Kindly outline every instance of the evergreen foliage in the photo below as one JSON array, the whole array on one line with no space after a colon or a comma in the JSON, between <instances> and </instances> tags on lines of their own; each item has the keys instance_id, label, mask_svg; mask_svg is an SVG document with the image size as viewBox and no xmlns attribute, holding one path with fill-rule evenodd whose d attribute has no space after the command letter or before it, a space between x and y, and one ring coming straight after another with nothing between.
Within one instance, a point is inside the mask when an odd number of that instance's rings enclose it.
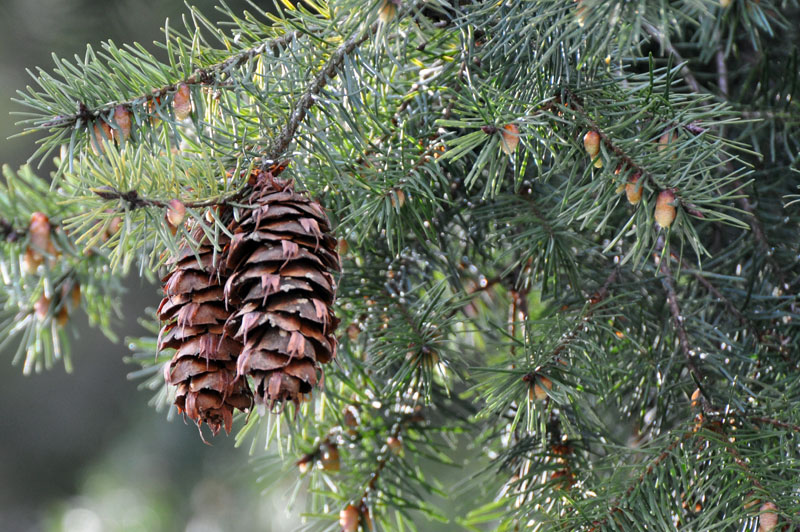
<instances>
[{"instance_id":1,"label":"evergreen foliage","mask_svg":"<svg viewBox=\"0 0 800 532\"><path fill-rule=\"evenodd\" d=\"M335 311L341 321L338 354L308 402L240 413L234 420L237 441L259 456L266 474L294 475L309 504L302 530L351 530L343 509L355 506L362 530L426 530L426 518L448 521L453 530L773 530L800 529L800 373L799 368L800 205L795 198L800 181L799 86L800 4L795 0L513 0L498 2L474 0L281 0L272 15L256 5L245 15L220 7L230 20L218 27L190 8L180 28L168 23L158 57L142 46L110 44L32 74L36 85L18 93L24 132L38 136L33 163L55 158L57 170L48 182L24 167L0 187L3 291L0 342L19 342L18 358L26 370L46 368L61 358L68 370L69 315L80 307L109 335L122 277L130 271L154 280L183 246L224 254L232 226L215 214L225 207L239 221L251 207L252 175L280 173L325 206L333 224L343 262ZM154 336L127 340L159 408L171 404L175 391L163 382L170 351L156 353L156 311L142 318ZM459 483L435 478L434 462L459 469ZM51 247L42 248L40 214L48 216ZM185 223L171 224L175 199L185 208ZM79 283L80 301L65 297Z\"/></svg>"}]
</instances>

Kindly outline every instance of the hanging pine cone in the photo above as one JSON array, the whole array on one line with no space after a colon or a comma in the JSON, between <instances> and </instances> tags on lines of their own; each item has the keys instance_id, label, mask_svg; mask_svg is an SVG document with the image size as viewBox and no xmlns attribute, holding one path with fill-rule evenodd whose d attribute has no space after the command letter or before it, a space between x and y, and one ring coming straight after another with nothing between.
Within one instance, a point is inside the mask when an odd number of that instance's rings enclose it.
<instances>
[{"instance_id":1,"label":"hanging pine cone","mask_svg":"<svg viewBox=\"0 0 800 532\"><path fill-rule=\"evenodd\" d=\"M230 316L223 298L224 273L214 261L214 248L206 240L196 251L186 246L173 262L175 268L163 279L165 296L158 310L159 318L166 323L160 333L159 350L173 347L176 351L171 361L165 368L165 381L178 387L175 403L179 410L200 426L206 422L215 436L222 427L230 433L234 407L244 411L252 405L252 395L245 378L236 375L236 360L242 349L241 343L223 334L225 323ZM192 236L197 242L205 240L202 231L195 229ZM220 245L227 246L229 239L223 234L220 238Z\"/></svg>"},{"instance_id":2,"label":"hanging pine cone","mask_svg":"<svg viewBox=\"0 0 800 532\"><path fill-rule=\"evenodd\" d=\"M253 378L255 400L272 408L276 403L291 401L297 404L320 380L320 365L329 362L336 354L336 339L333 334L338 322L331 309L337 287L329 270L340 271L340 263L336 240L329 234L330 222L318 203L294 191L292 183L274 179L271 174L263 174L250 201L254 208L245 211L238 225L234 225L227 264L231 274L225 286L225 297L230 307L239 309L226 324L226 333L245 346L236 366L239 374Z\"/></svg>"}]
</instances>

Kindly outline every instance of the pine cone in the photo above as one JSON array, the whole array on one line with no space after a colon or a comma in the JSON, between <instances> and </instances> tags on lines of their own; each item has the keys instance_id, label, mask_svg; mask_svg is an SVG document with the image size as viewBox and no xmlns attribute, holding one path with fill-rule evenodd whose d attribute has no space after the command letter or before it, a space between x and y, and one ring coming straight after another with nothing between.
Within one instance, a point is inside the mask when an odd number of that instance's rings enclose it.
<instances>
[{"instance_id":1,"label":"pine cone","mask_svg":"<svg viewBox=\"0 0 800 532\"><path fill-rule=\"evenodd\" d=\"M158 310L159 319L166 322L160 333L159 349L172 348L177 349L171 361L165 368L165 381L178 387L175 403L179 410L201 426L205 421L215 436L223 426L230 433L234 407L244 411L252 406L252 394L245 378L236 375L236 360L242 349L242 344L223 334L225 322L229 319L231 312L227 310L223 296L224 273L214 263L214 251L211 243L203 243L195 253L188 245L174 261L174 269L163 279L165 296ZM193 238L201 242L204 234L199 229L194 231ZM223 234L220 242L224 247L230 242Z\"/></svg>"},{"instance_id":2,"label":"pine cone","mask_svg":"<svg viewBox=\"0 0 800 532\"><path fill-rule=\"evenodd\" d=\"M238 225L234 227L227 262L231 274L225 286L225 298L229 305L239 309L226 324L226 333L244 345L237 367L238 376L247 375L253 379L255 400L260 404L268 404L271 409L276 403L291 401L297 404L319 381L320 364L325 364L335 357L337 342L333 334L338 322L331 309L335 296L336 284L329 270L340 271L337 241L329 234L330 222L318 203L294 191L291 182L282 182L269 177L257 187L251 201L255 208L246 211Z\"/></svg>"}]
</instances>

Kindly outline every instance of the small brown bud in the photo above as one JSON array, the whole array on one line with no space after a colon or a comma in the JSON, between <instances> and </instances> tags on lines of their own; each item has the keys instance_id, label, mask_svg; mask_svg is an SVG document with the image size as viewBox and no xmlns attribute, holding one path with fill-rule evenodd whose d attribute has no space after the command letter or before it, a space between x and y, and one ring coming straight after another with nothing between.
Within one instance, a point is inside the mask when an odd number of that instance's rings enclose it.
<instances>
[{"instance_id":1,"label":"small brown bud","mask_svg":"<svg viewBox=\"0 0 800 532\"><path fill-rule=\"evenodd\" d=\"M182 83L179 86L173 98L173 104L175 115L178 120L184 120L190 116L192 109L191 91L187 85Z\"/></svg>"},{"instance_id":2,"label":"small brown bud","mask_svg":"<svg viewBox=\"0 0 800 532\"><path fill-rule=\"evenodd\" d=\"M128 139L130 137L131 127L131 117L130 113L126 107L122 105L118 105L115 109L114 114L114 121L120 130L114 134L121 134L124 139Z\"/></svg>"},{"instance_id":3,"label":"small brown bud","mask_svg":"<svg viewBox=\"0 0 800 532\"><path fill-rule=\"evenodd\" d=\"M404 446L402 442L398 437L391 436L387 439L386 443L390 451L395 455L401 456L404 452Z\"/></svg>"},{"instance_id":4,"label":"small brown bud","mask_svg":"<svg viewBox=\"0 0 800 532\"><path fill-rule=\"evenodd\" d=\"M166 218L170 225L177 227L182 224L185 217L186 211L185 205L179 199L174 199L169 202L166 214Z\"/></svg>"},{"instance_id":5,"label":"small brown bud","mask_svg":"<svg viewBox=\"0 0 800 532\"><path fill-rule=\"evenodd\" d=\"M360 521L360 513L357 507L351 504L340 511L339 524L341 526L342 532L357 532Z\"/></svg>"},{"instance_id":6,"label":"small brown bud","mask_svg":"<svg viewBox=\"0 0 800 532\"><path fill-rule=\"evenodd\" d=\"M109 124L102 120L98 120L89 131L90 139L90 145L94 154L99 155L104 152L104 141L112 141L113 137L112 129Z\"/></svg>"},{"instance_id":7,"label":"small brown bud","mask_svg":"<svg viewBox=\"0 0 800 532\"><path fill-rule=\"evenodd\" d=\"M519 127L515 124L506 124L501 131L501 150L507 155L513 154L519 143Z\"/></svg>"},{"instance_id":8,"label":"small brown bud","mask_svg":"<svg viewBox=\"0 0 800 532\"><path fill-rule=\"evenodd\" d=\"M547 390L552 390L552 382L549 378L542 376L537 376L536 378L537 382L529 389L529 400L544 400L547 396Z\"/></svg>"},{"instance_id":9,"label":"small brown bud","mask_svg":"<svg viewBox=\"0 0 800 532\"><path fill-rule=\"evenodd\" d=\"M698 388L692 393L691 398L691 407L693 408L697 408L700 406L701 396L701 390Z\"/></svg>"},{"instance_id":10,"label":"small brown bud","mask_svg":"<svg viewBox=\"0 0 800 532\"><path fill-rule=\"evenodd\" d=\"M666 132L659 138L658 147L658 151L662 151L666 149L673 143L678 142L678 137L677 133L673 132Z\"/></svg>"},{"instance_id":11,"label":"small brown bud","mask_svg":"<svg viewBox=\"0 0 800 532\"><path fill-rule=\"evenodd\" d=\"M49 222L49 218L43 213L39 212L34 212L31 216L29 228L29 231L31 242L39 251L48 251L51 246L51 240L50 236L51 230L51 226Z\"/></svg>"},{"instance_id":12,"label":"small brown bud","mask_svg":"<svg viewBox=\"0 0 800 532\"><path fill-rule=\"evenodd\" d=\"M345 409L343 413L344 422L346 426L353 428L357 427L359 424L359 418L357 410L354 405L348 405Z\"/></svg>"},{"instance_id":13,"label":"small brown bud","mask_svg":"<svg viewBox=\"0 0 800 532\"><path fill-rule=\"evenodd\" d=\"M396 14L397 8L397 3L393 0L384 0L384 1L379 10L379 19L382 24L387 24L393 20Z\"/></svg>"},{"instance_id":14,"label":"small brown bud","mask_svg":"<svg viewBox=\"0 0 800 532\"><path fill-rule=\"evenodd\" d=\"M344 238L339 238L338 241L338 253L341 255L346 255L349 249L349 245L346 239Z\"/></svg>"},{"instance_id":15,"label":"small brown bud","mask_svg":"<svg viewBox=\"0 0 800 532\"><path fill-rule=\"evenodd\" d=\"M589 131L584 135L583 141L585 149L592 159L596 159L593 164L597 168L602 168L603 164L602 159L598 158L600 151L600 146L601 138L598 132L594 131Z\"/></svg>"},{"instance_id":16,"label":"small brown bud","mask_svg":"<svg viewBox=\"0 0 800 532\"><path fill-rule=\"evenodd\" d=\"M63 327L67 322L69 318L69 313L66 305L62 303L62 306L56 316L56 324Z\"/></svg>"},{"instance_id":17,"label":"small brown bud","mask_svg":"<svg viewBox=\"0 0 800 532\"><path fill-rule=\"evenodd\" d=\"M353 342L357 341L361 331L359 326L355 323L351 323L346 329L346 333L350 341Z\"/></svg>"},{"instance_id":18,"label":"small brown bud","mask_svg":"<svg viewBox=\"0 0 800 532\"><path fill-rule=\"evenodd\" d=\"M50 299L43 294L34 304L34 311L36 316L40 321L44 321L49 313L50 307Z\"/></svg>"},{"instance_id":19,"label":"small brown bud","mask_svg":"<svg viewBox=\"0 0 800 532\"><path fill-rule=\"evenodd\" d=\"M337 446L334 443L325 445L320 458L320 467L323 471L332 472L338 472L340 469L340 459Z\"/></svg>"},{"instance_id":20,"label":"small brown bud","mask_svg":"<svg viewBox=\"0 0 800 532\"><path fill-rule=\"evenodd\" d=\"M122 219L118 216L114 216L110 221L108 225L106 233L108 237L112 236L120 231L122 224Z\"/></svg>"},{"instance_id":21,"label":"small brown bud","mask_svg":"<svg viewBox=\"0 0 800 532\"><path fill-rule=\"evenodd\" d=\"M296 462L297 467L301 474L306 473L310 469L313 462L313 457L309 455L306 455Z\"/></svg>"},{"instance_id":22,"label":"small brown bud","mask_svg":"<svg viewBox=\"0 0 800 532\"><path fill-rule=\"evenodd\" d=\"M640 180L641 174L638 172L632 176L629 181L625 186L626 197L630 204L635 205L641 201L643 184L639 182Z\"/></svg>"},{"instance_id":23,"label":"small brown bud","mask_svg":"<svg viewBox=\"0 0 800 532\"><path fill-rule=\"evenodd\" d=\"M771 502L766 502L759 508L759 532L771 532L776 528L778 520L777 509L776 505Z\"/></svg>"},{"instance_id":24,"label":"small brown bud","mask_svg":"<svg viewBox=\"0 0 800 532\"><path fill-rule=\"evenodd\" d=\"M405 194L402 188L396 187L392 189L390 195L390 199L392 207L402 208L406 200Z\"/></svg>"},{"instance_id":25,"label":"small brown bud","mask_svg":"<svg viewBox=\"0 0 800 532\"><path fill-rule=\"evenodd\" d=\"M674 222L676 215L676 208L673 204L676 198L674 192L669 189L660 192L657 198L654 217L656 221L661 228L667 228Z\"/></svg>"}]
</instances>

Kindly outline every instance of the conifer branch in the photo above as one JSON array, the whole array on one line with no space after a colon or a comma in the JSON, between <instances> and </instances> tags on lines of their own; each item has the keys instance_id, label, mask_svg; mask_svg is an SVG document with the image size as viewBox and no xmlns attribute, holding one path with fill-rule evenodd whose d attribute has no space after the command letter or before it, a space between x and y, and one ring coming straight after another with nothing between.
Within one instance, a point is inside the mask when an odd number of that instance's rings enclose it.
<instances>
[{"instance_id":1,"label":"conifer branch","mask_svg":"<svg viewBox=\"0 0 800 532\"><path fill-rule=\"evenodd\" d=\"M569 332L561 338L556 346L550 353L550 358L554 359L570 345L577 337L580 332L586 327L586 323L593 315L599 306L608 298L609 288L614 282L619 274L619 268L615 267L611 273L605 280L599 289L590 297L586 308L579 318L577 322ZM536 376L535 371L521 376L524 382L533 382Z\"/></svg>"},{"instance_id":2,"label":"conifer branch","mask_svg":"<svg viewBox=\"0 0 800 532\"><path fill-rule=\"evenodd\" d=\"M182 85L210 85L217 81L221 75L244 64L252 59L269 51L277 54L294 40L300 36L300 32L296 31L276 38L267 40L256 46L238 53L220 62L204 68L198 68L187 78L153 89L150 93L141 95L128 100L115 102L90 110L83 102L78 102L78 111L70 115L60 115L42 124L41 127L74 127L79 121L84 124L96 120L99 116L111 112L119 105L127 108L153 100L175 91Z\"/></svg>"}]
</instances>

